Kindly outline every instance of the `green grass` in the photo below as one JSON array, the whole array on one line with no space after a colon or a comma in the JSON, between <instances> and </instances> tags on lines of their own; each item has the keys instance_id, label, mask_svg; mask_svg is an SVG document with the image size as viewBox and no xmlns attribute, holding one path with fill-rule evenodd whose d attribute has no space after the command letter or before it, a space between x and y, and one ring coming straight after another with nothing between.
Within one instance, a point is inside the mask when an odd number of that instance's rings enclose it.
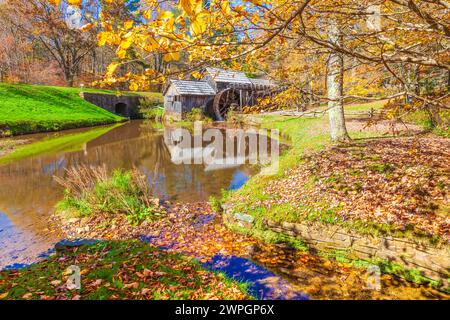
<instances>
[{"instance_id":1,"label":"green grass","mask_svg":"<svg viewBox=\"0 0 450 320\"><path fill-rule=\"evenodd\" d=\"M4 132L9 132L13 135L39 132L54 131L73 128L115 123L124 120L122 117L115 115L84 100L79 95L80 89L76 88L39 86L18 84L19 85L5 84L0 84L0 130ZM113 93L115 92L107 90L86 89L83 91L90 92Z\"/></svg>"},{"instance_id":2,"label":"green grass","mask_svg":"<svg viewBox=\"0 0 450 320\"><path fill-rule=\"evenodd\" d=\"M156 101L160 104L164 103L163 102L163 97L162 93L156 92L135 92L131 93L127 92L124 94L133 94L148 98L152 99L152 100Z\"/></svg>"},{"instance_id":3,"label":"green grass","mask_svg":"<svg viewBox=\"0 0 450 320\"><path fill-rule=\"evenodd\" d=\"M87 217L101 213L103 217L107 216L105 223L111 222L118 214L124 214L129 224L138 225L145 220L154 220L160 218L164 213L164 209L160 207L158 199L154 198L144 175L135 170L125 171L118 169L114 171L110 175L102 169L86 168L75 168L68 171L67 176L60 182L65 188L65 194L64 199L57 204L58 211L64 216L76 216Z\"/></svg>"},{"instance_id":4,"label":"green grass","mask_svg":"<svg viewBox=\"0 0 450 320\"><path fill-rule=\"evenodd\" d=\"M248 298L245 284L227 278L222 274L203 269L197 262L178 254L172 254L138 241L109 241L83 246L73 249L67 249L49 258L45 261L18 271L0 271L0 299L70 299L74 298L102 300L109 299L223 299ZM68 290L65 284L68 278L67 268L72 265L79 266L81 273L81 289Z\"/></svg>"},{"instance_id":5,"label":"green grass","mask_svg":"<svg viewBox=\"0 0 450 320\"><path fill-rule=\"evenodd\" d=\"M12 162L42 154L50 155L65 152L73 152L82 150L84 144L102 135L116 127L122 124L114 124L116 125L105 126L94 128L88 131L80 133L69 133L71 134L63 133L56 133L52 136L42 140L29 144L19 146L12 152L3 157L0 157L0 165L4 165Z\"/></svg>"},{"instance_id":6,"label":"green grass","mask_svg":"<svg viewBox=\"0 0 450 320\"><path fill-rule=\"evenodd\" d=\"M377 101L366 103L360 103L350 104L345 106L345 112L367 112L371 109L375 109L373 110L378 111L383 107L386 102L386 100L379 100L381 101Z\"/></svg>"},{"instance_id":7,"label":"green grass","mask_svg":"<svg viewBox=\"0 0 450 320\"><path fill-rule=\"evenodd\" d=\"M443 110L440 112L440 116L443 121L442 125L435 128L429 114L423 110L417 110L403 117L403 121L416 124L423 127L423 128L431 131L438 136L444 137L446 138L450 138L450 110Z\"/></svg>"},{"instance_id":8,"label":"green grass","mask_svg":"<svg viewBox=\"0 0 450 320\"><path fill-rule=\"evenodd\" d=\"M273 205L269 208L260 205L261 202L268 200L277 200L275 195L262 193L266 186L270 181L283 178L288 170L302 163L304 154L321 150L325 147L332 144L327 130L322 130L329 118L325 116L318 118L301 118L273 115L259 116L263 128L278 129L281 135L291 140L290 148L280 155L278 174L272 175L258 175L251 177L242 188L228 195L220 201L232 203L234 211L252 215L255 219L255 228L264 229L262 222L263 218L268 218L278 222L283 221L294 222L307 221L331 224L338 224L347 229L356 231L362 234L378 236L383 235L412 238L428 243L434 244L441 241L440 237L432 237L413 230L398 230L391 225L387 224L357 220L345 221L336 214L337 208L332 208L326 203L315 203L314 206L309 205L293 206L289 204ZM355 143L360 143L363 139L376 137L382 133L367 131L348 132ZM345 106L347 111L365 111L371 108L379 108L383 105L380 101L366 104ZM393 169L389 164L373 165L373 170L388 174ZM315 184L313 180L299 187L308 188L308 184Z\"/></svg>"}]
</instances>

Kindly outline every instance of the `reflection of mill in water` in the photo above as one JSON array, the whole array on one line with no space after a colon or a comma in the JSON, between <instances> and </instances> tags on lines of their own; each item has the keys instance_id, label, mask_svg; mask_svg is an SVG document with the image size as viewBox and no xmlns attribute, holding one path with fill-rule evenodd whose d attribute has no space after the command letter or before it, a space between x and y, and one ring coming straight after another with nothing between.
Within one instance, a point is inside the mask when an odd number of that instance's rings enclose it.
<instances>
[{"instance_id":1,"label":"reflection of mill in water","mask_svg":"<svg viewBox=\"0 0 450 320\"><path fill-rule=\"evenodd\" d=\"M205 170L204 165L188 164L176 164L171 161L170 146L166 146L163 133L145 124L141 121L133 121L122 126L113 128L106 133L90 141L80 144L77 152L72 146L57 151L39 155L17 161L7 165L0 166L0 211L5 213L15 226L21 226L26 229L46 228L46 216L51 213L55 205L63 196L63 189L53 181L53 176L64 176L66 168L80 165L99 166L105 166L110 171L118 168L129 169L135 167L145 173L156 196L182 201L195 201L206 200L212 194L219 194L222 188L232 188L237 186L239 181L245 180L254 170L244 165L231 167L220 170ZM87 132L87 130L80 130L66 134L76 134Z\"/></svg>"},{"instance_id":2,"label":"reflection of mill in water","mask_svg":"<svg viewBox=\"0 0 450 320\"><path fill-rule=\"evenodd\" d=\"M95 165L105 165L110 170L117 168L129 169L135 167L146 174L148 181L155 194L162 198L193 201L207 199L216 187L220 188L232 184L232 179L236 166L220 170L214 173L209 173L196 163L179 163L172 161L170 150L171 146L167 144L161 131L156 131L143 123L141 126L126 125L115 129L100 137L87 143L85 149L83 158L75 160L70 165L86 164ZM242 168L247 177L250 173L246 168ZM165 133L173 129L164 129Z\"/></svg>"},{"instance_id":3,"label":"reflection of mill in water","mask_svg":"<svg viewBox=\"0 0 450 320\"><path fill-rule=\"evenodd\" d=\"M133 121L122 125L93 129L71 130L59 133L42 134L50 146L63 139L64 143L51 150L0 166L0 266L5 262L3 257L15 255L29 257L36 253L41 253L54 239L48 239L48 216L53 212L55 204L64 197L62 187L56 184L52 176L64 177L65 169L81 165L96 166L104 166L110 171L120 168L127 170L135 167L145 174L155 196L173 201L196 201L207 200L210 195L219 195L222 189L235 189L242 185L257 168L239 163L243 161L229 160L219 166L191 163L177 164L173 156L173 143L164 139L175 129L158 130L142 121ZM217 147L214 151L210 150L212 155L226 155L228 150ZM251 155L247 149L246 160L250 159ZM16 263L28 261L15 258ZM196 149L189 153L196 157ZM243 146L236 143L236 148ZM224 158L232 159L231 155ZM75 141L67 144L68 140Z\"/></svg>"},{"instance_id":4,"label":"reflection of mill in water","mask_svg":"<svg viewBox=\"0 0 450 320\"><path fill-rule=\"evenodd\" d=\"M224 130L214 129L208 129L204 131L200 129L194 129L194 135L186 129L180 128L166 128L164 134L164 141L170 153L172 163L180 164L203 164L205 171L221 170L239 167L245 164L260 164L264 165L270 163L273 155L277 156L279 151L278 140L273 140L267 136L260 133L253 129L248 130L238 129L228 129Z\"/></svg>"}]
</instances>

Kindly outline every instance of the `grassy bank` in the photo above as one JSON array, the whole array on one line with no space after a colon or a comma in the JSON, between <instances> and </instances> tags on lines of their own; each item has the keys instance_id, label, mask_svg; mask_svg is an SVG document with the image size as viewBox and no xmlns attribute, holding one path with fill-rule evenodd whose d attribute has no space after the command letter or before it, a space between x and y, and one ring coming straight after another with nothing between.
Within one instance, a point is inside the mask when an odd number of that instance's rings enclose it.
<instances>
[{"instance_id":1,"label":"grassy bank","mask_svg":"<svg viewBox=\"0 0 450 320\"><path fill-rule=\"evenodd\" d=\"M164 210L159 203L159 199L154 197L145 176L137 170L125 171L118 169L109 174L104 166L95 168L84 166L68 169L67 174L64 178L55 178L58 183L64 187L65 191L65 198L57 204L58 209L63 215L71 217L90 217L94 216L95 219L102 215L106 224L110 223L119 217L125 217L129 224L137 225L141 224L144 220L155 220L164 214Z\"/></svg>"},{"instance_id":2,"label":"grassy bank","mask_svg":"<svg viewBox=\"0 0 450 320\"><path fill-rule=\"evenodd\" d=\"M86 245L76 248L67 248L45 261L24 269L16 271L0 271L0 299L25 299L29 300L78 299L195 299L201 300L210 299L246 299L245 285L228 279L221 274L205 270L198 265L195 261L177 254L171 254L137 241L118 241L116 242L102 242L92 245ZM81 272L81 288L69 290L66 283L71 273L68 269L72 265L79 267Z\"/></svg>"},{"instance_id":3,"label":"grassy bank","mask_svg":"<svg viewBox=\"0 0 450 320\"><path fill-rule=\"evenodd\" d=\"M251 117L251 123L259 122L262 127L279 129L281 135L289 138L291 147L280 156L278 173L274 175L255 175L239 190L225 194L224 201L231 206L231 213L247 214L253 217L253 224L245 229L233 224L228 225L235 231L256 237L271 243L287 243L293 248L306 250L310 248L298 239L281 232L275 232L267 228L266 221L294 223L302 225L326 226L340 230L347 230L352 233L376 238L390 236L412 240L433 247L446 247L449 238L446 219L448 215L449 204L447 200L448 188L445 165L446 151L450 146L449 140L437 137L431 133L414 137L385 135L390 131L388 123L378 122L378 128L365 126L367 119L360 119L354 115L375 106L369 104L348 106L345 110L350 113L347 124L352 143L335 145L329 140L328 119L325 115L318 118L303 118L274 115ZM383 273L391 273L417 283L430 283L442 290L443 282L436 278L430 279L420 271L381 259L363 259L350 249L338 256L330 249L321 253L339 260L342 256L356 264L366 263L378 265ZM417 127L411 126L401 134L417 133L423 131Z\"/></svg>"},{"instance_id":4,"label":"grassy bank","mask_svg":"<svg viewBox=\"0 0 450 320\"><path fill-rule=\"evenodd\" d=\"M10 134L14 135L39 132L54 131L81 127L85 127L118 122L123 120L123 118L96 106L82 99L79 95L80 89L76 88L55 87L24 85L0 84L0 130L5 135ZM114 93L113 91L103 90L86 89L85 91L90 91L108 93Z\"/></svg>"},{"instance_id":5,"label":"grassy bank","mask_svg":"<svg viewBox=\"0 0 450 320\"><path fill-rule=\"evenodd\" d=\"M25 140L22 144L20 139L2 139L1 141L10 142L12 145L10 153L7 153L8 147L6 143L4 147L0 142L0 152L4 148L6 155L0 158L0 165L6 164L36 155L44 154L49 155L56 154L62 152L73 152L82 150L84 144L102 135L116 127L122 124L116 124L114 125L97 127L85 132L77 133L53 133L55 135L35 142L28 143ZM18 140L18 144L14 142Z\"/></svg>"},{"instance_id":6,"label":"grassy bank","mask_svg":"<svg viewBox=\"0 0 450 320\"><path fill-rule=\"evenodd\" d=\"M445 177L437 175L436 169L432 170L430 164L433 159L427 159L427 154L438 154L446 149L441 142L434 143L432 139L422 143L422 152L414 139L369 139L380 137L384 132L365 128L361 121L352 121L348 123L349 133L354 142L350 145L334 147L329 138L326 116L315 118L301 118L269 115L259 117L262 127L277 129L291 141L291 148L281 155L278 174L271 176L258 175L251 178L244 187L228 196L227 202L231 203L237 212L249 214L255 218L256 226L260 225L265 217L274 221L301 222L307 221L338 225L364 234L375 235L388 235L402 237L412 237L431 243L440 242L445 232L445 222L442 217L448 208L446 203L427 196L445 193ZM364 105L353 105L346 108L347 112L366 110L375 106L371 103ZM416 179L431 179L433 185L424 191L425 183ZM415 213L416 208L421 213L410 219L411 211ZM415 152L419 163L414 163L411 152ZM364 199L365 203L358 200L369 194L373 199ZM394 185L399 186L395 192L387 188ZM390 216L389 210L396 212ZM392 203L392 208L388 207Z\"/></svg>"}]
</instances>

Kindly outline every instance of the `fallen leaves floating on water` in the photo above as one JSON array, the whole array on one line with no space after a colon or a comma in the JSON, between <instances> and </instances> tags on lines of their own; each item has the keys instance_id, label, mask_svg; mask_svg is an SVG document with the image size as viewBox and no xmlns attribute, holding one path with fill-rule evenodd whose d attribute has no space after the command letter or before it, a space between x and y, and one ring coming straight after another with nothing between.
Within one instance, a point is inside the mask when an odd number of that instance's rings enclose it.
<instances>
[{"instance_id":1,"label":"fallen leaves floating on water","mask_svg":"<svg viewBox=\"0 0 450 320\"><path fill-rule=\"evenodd\" d=\"M444 295L429 287L416 285L403 280L383 279L382 292L367 289L367 274L365 270L312 254L296 250L280 245L273 245L260 242L250 237L237 234L229 230L222 224L221 215L214 212L208 202L177 204L168 207L165 217L150 224L145 223L137 227L126 225L126 221L121 222L115 221L118 226L113 232L97 228L105 222L99 217L88 220L90 229L82 234L84 238L112 239L123 239L136 238L145 235L145 239L149 240L152 246L162 247L171 252L184 254L191 258L195 258L201 262L207 262L213 257L217 255L244 257L253 261L287 280L290 285L284 296L288 297L295 292L302 291L310 295L314 298L329 299L405 299L422 298L425 294L430 298L443 298ZM127 258L128 262L122 262L123 268L119 276L126 290L135 290L144 295L147 299L153 294L145 288L136 287L135 283L149 279L158 279L165 278L164 271L155 269L157 265L149 265L141 270L135 270L127 264L136 265L136 259ZM78 233L72 232L82 225L82 219L77 224L66 226L66 230L75 237L79 237ZM120 299L120 289L115 289L108 299ZM112 282L101 283L102 287L109 288ZM164 286L165 290L171 290L175 288ZM110 269L114 266L109 264L104 267ZM130 281L130 274L133 274L134 281ZM82 252L77 259L83 259ZM183 279L179 279L181 285L184 285ZM155 250L154 255L162 254ZM215 294L205 293L209 297ZM161 298L170 298L162 294Z\"/></svg>"}]
</instances>

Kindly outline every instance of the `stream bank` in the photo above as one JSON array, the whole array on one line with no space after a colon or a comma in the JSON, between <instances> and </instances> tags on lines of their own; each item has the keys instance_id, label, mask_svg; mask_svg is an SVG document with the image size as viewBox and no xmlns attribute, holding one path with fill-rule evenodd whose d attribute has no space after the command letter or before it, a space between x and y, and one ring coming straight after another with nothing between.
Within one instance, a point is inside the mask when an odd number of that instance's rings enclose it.
<instances>
[{"instance_id":1,"label":"stream bank","mask_svg":"<svg viewBox=\"0 0 450 320\"><path fill-rule=\"evenodd\" d=\"M386 120L366 128L367 119L351 118L347 124L353 142L346 144L336 145L329 142L326 117L308 119L288 116L268 115L259 117L259 124L264 127L277 128L292 140L292 148L281 157L279 174L270 177L254 175L244 187L224 199L226 211L225 219L233 229L246 234L271 233L273 237L290 238L294 241L300 241L312 249L320 251L331 257L358 265L361 261L378 266L384 272L399 275L415 282L432 284L441 290L448 290L450 259L448 206L449 202L448 158L449 140L425 133L416 125L405 126L394 135L389 135ZM256 116L250 116L253 122Z\"/></svg>"},{"instance_id":2,"label":"stream bank","mask_svg":"<svg viewBox=\"0 0 450 320\"><path fill-rule=\"evenodd\" d=\"M68 239L91 238L122 241L126 239L138 238L152 246L174 253L179 253L196 260L205 268L223 273L228 277L247 284L248 293L257 299L421 299L448 299L450 296L436 290L430 286L415 284L392 275L381 275L381 290L374 290L368 284L369 274L365 268L360 268L303 250L296 249L285 243L270 243L233 232L223 224L221 214L217 212L206 202L182 203L168 205L166 215L157 221L137 227L130 226L120 219L112 223L117 226L112 232L99 227L98 221L93 225L86 224L87 220L74 220L65 222L63 228Z\"/></svg>"},{"instance_id":3,"label":"stream bank","mask_svg":"<svg viewBox=\"0 0 450 320\"><path fill-rule=\"evenodd\" d=\"M220 271L231 277L243 282L249 282L253 296L257 298L284 299L419 299L449 299L446 295L437 291L430 286L418 285L390 275L381 275L381 290L374 290L368 284L369 275L365 269L355 267L347 263L299 250L302 244L269 243L244 235L239 235L227 229L222 222L223 217L206 202L210 195L219 195L221 188L242 185L250 175L250 168L241 167L212 172L205 171L203 166L173 165L164 146L158 148L161 132L148 127L144 123L134 122L132 127L119 127L82 145L80 150L65 152L48 153L38 157L40 164L47 162L46 157L55 157L58 161L51 167L45 166L47 175L50 179L58 172L63 173L65 167L78 163L100 164L106 162L112 169L138 167L145 173L155 193L170 200L166 214L162 219L136 227L129 225L119 217L113 224L117 227L111 229L102 227L101 221L90 222L84 218L64 222L62 238L76 239L77 238L126 241L138 238L148 242L153 246L174 253L182 254L198 261L205 267ZM62 189L55 196L55 203L62 198ZM173 181L174 185L167 185L167 181ZM128 159L133 159L133 163L126 163ZM155 162L151 156L157 154ZM107 157L110 152L115 157ZM44 182L41 174L39 182ZM74 161L67 163L68 158ZM47 168L58 168L53 171Z\"/></svg>"}]
</instances>

